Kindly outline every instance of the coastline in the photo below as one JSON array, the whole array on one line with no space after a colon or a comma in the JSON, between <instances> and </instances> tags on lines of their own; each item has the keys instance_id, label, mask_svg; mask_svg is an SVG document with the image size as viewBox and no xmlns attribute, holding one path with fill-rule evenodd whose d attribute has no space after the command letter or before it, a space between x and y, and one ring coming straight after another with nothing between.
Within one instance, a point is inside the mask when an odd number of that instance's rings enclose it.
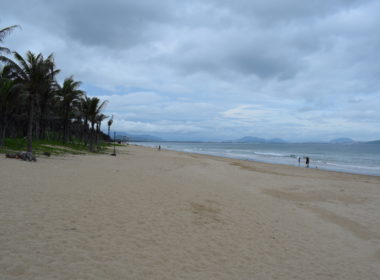
<instances>
[{"instance_id":1,"label":"coastline","mask_svg":"<svg viewBox=\"0 0 380 280\"><path fill-rule=\"evenodd\" d=\"M162 149L173 151L212 156L245 161L287 166L300 167L306 167L305 160L306 156L310 158L311 156L306 153L297 154L293 152L290 157L271 152L264 153L262 152L253 152L256 156L252 156L252 151L247 149L247 154L238 154L224 151L219 149L218 151L212 150L213 147L201 147L201 151L189 148L174 146L180 144L182 145L188 143L186 142L131 142L130 144L143 147L156 148L159 144ZM312 157L309 169L315 169L350 174L375 176L380 177L380 167L366 166L354 166L341 163L325 162L326 161L316 159ZM297 161L297 157L301 157L301 161L300 166ZM223 143L205 143L208 144L225 144ZM194 142L193 144L204 144L202 143ZM276 157L272 156L264 156L267 155L277 155ZM235 145L240 143L231 143ZM278 146L282 144L274 144ZM254 146L251 148L258 148Z\"/></svg>"},{"instance_id":2,"label":"coastline","mask_svg":"<svg viewBox=\"0 0 380 280\"><path fill-rule=\"evenodd\" d=\"M26 279L56 278L63 279L197 279L297 279L378 279L380 275L379 263L380 259L380 178L376 176L352 174L263 163L205 155L155 149L131 145L125 148L118 148L116 157L105 155L94 155L42 158L36 163L0 158L0 215L2 226L0 230L0 276L9 279Z\"/></svg>"},{"instance_id":3,"label":"coastline","mask_svg":"<svg viewBox=\"0 0 380 280\"><path fill-rule=\"evenodd\" d=\"M376 178L380 177L380 175L369 174L361 173L351 173L353 172L335 170L319 168L308 167L304 166L304 164L300 166L288 164L284 164L272 162L268 162L253 160L237 158L216 155L197 153L187 152L172 150L165 150L168 151L172 151L180 153L187 153L198 156L203 156L206 158L212 158L216 160L220 159L224 159L226 161L231 161L241 162L244 167L245 163L256 163L263 166L263 168L277 169L275 168L278 167L289 167L290 169L297 168L295 169L305 170L309 170L319 172L319 171L323 173L325 172L329 173L333 173L337 175L341 174L357 176L372 177L376 177Z\"/></svg>"}]
</instances>

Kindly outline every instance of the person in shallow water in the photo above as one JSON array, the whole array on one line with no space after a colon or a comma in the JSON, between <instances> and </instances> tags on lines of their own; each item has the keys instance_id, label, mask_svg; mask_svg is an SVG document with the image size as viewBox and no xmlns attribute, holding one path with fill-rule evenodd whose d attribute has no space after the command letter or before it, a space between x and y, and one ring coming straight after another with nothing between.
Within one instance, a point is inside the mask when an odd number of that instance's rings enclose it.
<instances>
[{"instance_id":1,"label":"person in shallow water","mask_svg":"<svg viewBox=\"0 0 380 280\"><path fill-rule=\"evenodd\" d=\"M306 157L306 166L308 169L310 161L309 157Z\"/></svg>"}]
</instances>

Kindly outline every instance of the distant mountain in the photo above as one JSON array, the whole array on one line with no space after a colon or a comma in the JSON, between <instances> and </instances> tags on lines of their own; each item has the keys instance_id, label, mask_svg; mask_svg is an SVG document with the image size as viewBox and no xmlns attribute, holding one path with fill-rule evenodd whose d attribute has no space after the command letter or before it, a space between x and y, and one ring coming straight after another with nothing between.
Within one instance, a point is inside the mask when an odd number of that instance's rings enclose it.
<instances>
[{"instance_id":1,"label":"distant mountain","mask_svg":"<svg viewBox=\"0 0 380 280\"><path fill-rule=\"evenodd\" d=\"M380 144L380 140L375 140L373 141L364 142L367 144Z\"/></svg>"},{"instance_id":2,"label":"distant mountain","mask_svg":"<svg viewBox=\"0 0 380 280\"><path fill-rule=\"evenodd\" d=\"M267 143L287 143L286 141L280 138L274 138L267 140Z\"/></svg>"},{"instance_id":3,"label":"distant mountain","mask_svg":"<svg viewBox=\"0 0 380 280\"><path fill-rule=\"evenodd\" d=\"M234 143L286 143L286 141L282 139L278 138L266 139L258 137L246 136L239 139L227 141L223 141L225 142Z\"/></svg>"},{"instance_id":4,"label":"distant mountain","mask_svg":"<svg viewBox=\"0 0 380 280\"><path fill-rule=\"evenodd\" d=\"M348 144L355 143L356 141L350 138L349 138L343 137L345 138L338 138L330 140L329 142L335 144Z\"/></svg>"},{"instance_id":5,"label":"distant mountain","mask_svg":"<svg viewBox=\"0 0 380 280\"><path fill-rule=\"evenodd\" d=\"M116 139L121 139L119 138L127 137L129 142L159 142L164 141L164 140L158 137L150 135L135 135L121 132L116 134Z\"/></svg>"},{"instance_id":6,"label":"distant mountain","mask_svg":"<svg viewBox=\"0 0 380 280\"><path fill-rule=\"evenodd\" d=\"M233 140L232 141L232 142L243 143L264 143L267 141L263 138L248 136L246 136L239 139Z\"/></svg>"}]
</instances>

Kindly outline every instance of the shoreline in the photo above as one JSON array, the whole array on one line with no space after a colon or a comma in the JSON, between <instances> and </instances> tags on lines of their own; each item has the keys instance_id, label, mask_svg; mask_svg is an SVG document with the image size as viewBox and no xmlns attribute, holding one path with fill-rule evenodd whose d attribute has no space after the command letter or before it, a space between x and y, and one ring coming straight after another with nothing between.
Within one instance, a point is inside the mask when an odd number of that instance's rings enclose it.
<instances>
[{"instance_id":1,"label":"shoreline","mask_svg":"<svg viewBox=\"0 0 380 280\"><path fill-rule=\"evenodd\" d=\"M9 279L128 279L283 279L347 279L380 279L380 177L350 174L254 162L165 150L159 151L146 147L130 145L117 148L117 156L103 155L79 155L62 157L40 158L36 163L0 158L0 252L0 278Z\"/></svg>"},{"instance_id":2,"label":"shoreline","mask_svg":"<svg viewBox=\"0 0 380 280\"><path fill-rule=\"evenodd\" d=\"M165 148L161 147L162 150L173 151L177 152L184 153L199 155L203 155L207 156L225 158L225 159L240 160L250 162L260 163L273 165L288 166L292 167L309 169L314 170L318 170L330 172L334 172L346 174L358 175L369 176L380 177L380 174L375 173L371 173L363 171L363 172L352 170L345 170L341 168L331 168L319 165L319 168L312 160L310 167L306 168L304 162L301 162L301 166L298 166L295 162L294 164L277 162L268 160L267 161L263 160L252 159L240 157L236 157L223 155L220 155L204 152L187 151L176 149ZM155 147L142 145L137 142L132 142L128 145L132 145L154 149L156 149ZM156 143L159 145L159 142Z\"/></svg>"},{"instance_id":3,"label":"shoreline","mask_svg":"<svg viewBox=\"0 0 380 280\"><path fill-rule=\"evenodd\" d=\"M282 167L298 170L302 172L302 170L309 171L321 172L322 176L325 172L337 175L337 176L342 175L353 176L355 177L359 176L380 179L380 175L367 174L359 173L354 173L342 171L335 170L331 170L319 168L313 168L311 167L307 168L304 166L299 166L287 164L276 163L259 161L246 159L237 158L222 156L203 153L190 152L167 149L160 148L162 151L175 152L181 154L189 154L195 156L203 157L207 159L221 160L227 162L241 162L242 165L247 164L253 164L258 165L264 168L281 169ZM156 150L156 148L131 144L128 145L133 145L137 147L147 148L149 149Z\"/></svg>"}]
</instances>

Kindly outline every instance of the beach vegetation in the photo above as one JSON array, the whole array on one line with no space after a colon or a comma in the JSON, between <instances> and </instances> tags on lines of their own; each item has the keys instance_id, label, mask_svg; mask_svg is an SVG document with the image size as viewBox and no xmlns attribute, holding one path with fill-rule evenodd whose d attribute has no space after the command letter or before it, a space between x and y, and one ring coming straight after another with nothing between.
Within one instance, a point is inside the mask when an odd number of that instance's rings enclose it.
<instances>
[{"instance_id":1,"label":"beach vegetation","mask_svg":"<svg viewBox=\"0 0 380 280\"><path fill-rule=\"evenodd\" d=\"M63 139L63 143L67 143L69 140L69 134L71 122L71 118L79 117L79 106L81 99L85 92L79 89L81 82L79 81L74 81L72 76L65 79L63 84L61 87L58 83L57 86L58 90L57 91L61 106L60 110L62 115L61 115L63 122L62 131Z\"/></svg>"},{"instance_id":2,"label":"beach vegetation","mask_svg":"<svg viewBox=\"0 0 380 280\"><path fill-rule=\"evenodd\" d=\"M55 63L53 53L45 58L42 53L34 53L29 51L23 56L16 51L12 52L0 44L0 151L13 150L17 147L24 150L37 153L51 149L57 152L69 149L82 152L86 150L93 152L102 151L106 145L103 141L109 141L110 137L101 131L101 124L109 117L102 113L108 101L95 97L88 97L85 91L80 88L81 82L76 80L71 76L65 79L61 85L57 80L57 76L60 72ZM2 39L18 26L16 25L0 29L0 43L4 43Z\"/></svg>"},{"instance_id":3,"label":"beach vegetation","mask_svg":"<svg viewBox=\"0 0 380 280\"><path fill-rule=\"evenodd\" d=\"M36 156L49 154L50 155L75 154L89 154L88 148L84 146L82 141L79 139L74 139L68 143L63 143L59 140L35 139L32 141L33 152ZM5 144L0 148L0 153L15 153L21 151L25 151L27 147L27 142L26 138L5 138L4 140ZM94 153L104 153L108 152L113 145L112 143L104 141L100 143L98 148Z\"/></svg>"},{"instance_id":4,"label":"beach vegetation","mask_svg":"<svg viewBox=\"0 0 380 280\"><path fill-rule=\"evenodd\" d=\"M26 132L27 142L27 151L32 153L32 144L34 123L36 107L38 101L37 99L39 94L45 91L49 91L50 87L54 80L56 74L58 74L60 70L56 69L54 64L53 55L51 54L45 59L41 53L37 55L29 51L27 51L25 60L18 52L12 52L17 63L10 59L4 59L11 72L10 76L15 82L21 86L20 90L27 94L27 128Z\"/></svg>"},{"instance_id":5,"label":"beach vegetation","mask_svg":"<svg viewBox=\"0 0 380 280\"><path fill-rule=\"evenodd\" d=\"M103 103L99 98L95 97L92 97L94 98L89 98L88 103L89 101L89 106L87 112L87 117L91 124L90 134L89 149L92 153L94 151L94 147L95 141L100 130L100 123L107 117L102 114L102 112L107 103L107 101L103 101Z\"/></svg>"}]
</instances>

